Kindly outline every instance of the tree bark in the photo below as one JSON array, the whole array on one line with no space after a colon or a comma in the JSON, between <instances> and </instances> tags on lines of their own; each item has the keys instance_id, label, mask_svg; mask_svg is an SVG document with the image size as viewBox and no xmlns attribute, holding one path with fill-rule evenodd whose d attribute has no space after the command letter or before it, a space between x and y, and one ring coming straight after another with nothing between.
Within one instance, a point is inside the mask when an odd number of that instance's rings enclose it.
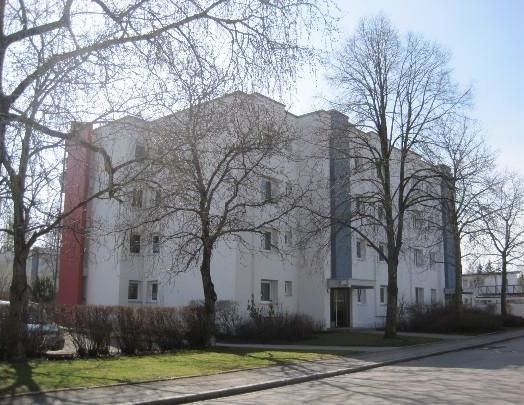
<instances>
[{"instance_id":1,"label":"tree bark","mask_svg":"<svg viewBox=\"0 0 524 405\"><path fill-rule=\"evenodd\" d=\"M388 261L388 285L386 320L384 338L395 338L397 335L397 316L398 294L397 276L398 264L398 259L390 258Z\"/></svg>"},{"instance_id":2,"label":"tree bark","mask_svg":"<svg viewBox=\"0 0 524 405\"><path fill-rule=\"evenodd\" d=\"M206 245L203 250L202 261L200 269L203 284L204 294L204 311L207 337L206 338L206 346L215 346L216 342L215 329L215 324L216 304L217 296L211 276L211 268L212 246Z\"/></svg>"},{"instance_id":3,"label":"tree bark","mask_svg":"<svg viewBox=\"0 0 524 405\"><path fill-rule=\"evenodd\" d=\"M30 297L30 289L27 280L26 269L27 259L29 254L28 249L25 245L20 246L19 238L15 237L14 248L14 258L12 272L12 283L10 289L10 302L7 329L7 358L12 361L21 361L25 360L26 354L25 348L26 336L27 310Z\"/></svg>"},{"instance_id":4,"label":"tree bark","mask_svg":"<svg viewBox=\"0 0 524 405\"><path fill-rule=\"evenodd\" d=\"M503 323L507 315L507 262L507 258L505 252L502 256L502 272L501 295L501 314L503 321Z\"/></svg>"}]
</instances>

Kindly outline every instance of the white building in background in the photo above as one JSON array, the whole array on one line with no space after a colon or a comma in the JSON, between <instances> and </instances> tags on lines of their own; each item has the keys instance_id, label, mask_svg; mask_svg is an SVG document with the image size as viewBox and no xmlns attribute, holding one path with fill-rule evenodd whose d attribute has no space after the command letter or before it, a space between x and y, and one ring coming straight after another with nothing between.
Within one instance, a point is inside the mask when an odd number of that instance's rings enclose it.
<instances>
[{"instance_id":1,"label":"white building in background","mask_svg":"<svg viewBox=\"0 0 524 405\"><path fill-rule=\"evenodd\" d=\"M308 314L326 327L376 327L384 324L387 298L387 265L371 247L349 229L332 227L326 234L327 244L321 249L318 240L298 249L293 245L297 237L290 229L269 229L265 234L244 234L244 242L219 242L212 259L212 275L219 300L235 300L244 310L253 297L256 304L276 306L284 311ZM60 266L59 302L110 305L144 305L181 306L204 297L199 269L178 274L170 273L171 261L159 233L134 231L129 233L127 242L120 244L118 236L109 233L92 231L88 237L67 229L63 235ZM263 103L282 116L298 135L292 146L292 152L296 158L288 161L283 169L297 185L315 176L321 186L316 198L333 212L337 196L346 190L333 190L334 179L338 176L349 178L356 174L354 162L334 158L330 144L334 134L347 130L349 126L346 116L336 111L318 111L298 116L286 111L284 105L260 95L236 92L212 102L227 102L228 98L242 97L244 102ZM442 228L434 231L433 240L438 242L427 248L420 244L419 213L406 221L406 240L398 270L399 301L403 304L430 304L444 301L445 295L452 292L454 279L450 238ZM87 126L80 131L80 136L89 141L100 140L117 164L144 152L148 125L156 124L133 118L125 118L93 130ZM90 192L103 169L99 161L83 150L69 148L65 181L65 207L72 206ZM103 223L108 230L118 228L119 214L125 205L145 206L154 203L155 193L142 190L131 201L122 203L114 200L94 200L70 220L81 229L92 222ZM260 180L271 182L264 188L270 193L285 186L278 178ZM442 221L445 216L438 210L429 214ZM307 226L308 217L295 219ZM437 193L442 192L440 183L434 185ZM376 240L381 247L385 241ZM344 186L350 188L351 181Z\"/></svg>"},{"instance_id":2,"label":"white building in background","mask_svg":"<svg viewBox=\"0 0 524 405\"><path fill-rule=\"evenodd\" d=\"M496 312L500 314L502 276L501 272L486 272L482 273L468 273L462 275L463 295L463 301L465 304L486 309L491 308ZM523 266L516 266L518 270L510 271L507 272L507 302L508 313L524 317L524 271L519 269Z\"/></svg>"}]
</instances>

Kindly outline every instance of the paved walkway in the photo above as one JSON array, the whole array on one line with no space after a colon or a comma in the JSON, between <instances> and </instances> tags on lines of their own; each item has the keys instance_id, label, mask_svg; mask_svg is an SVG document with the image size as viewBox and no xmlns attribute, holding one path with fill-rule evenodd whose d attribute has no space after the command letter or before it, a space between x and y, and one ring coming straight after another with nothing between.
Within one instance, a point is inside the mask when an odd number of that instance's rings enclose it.
<instances>
[{"instance_id":1,"label":"paved walkway","mask_svg":"<svg viewBox=\"0 0 524 405\"><path fill-rule=\"evenodd\" d=\"M524 336L524 330L511 331L457 340L447 340L439 343L406 347L360 355L352 358L341 358L288 365L232 372L208 376L185 378L163 381L87 389L77 389L5 398L0 398L0 404L60 404L65 403L88 404L106 404L125 403L142 404L181 403L214 398L309 381L346 374L397 363L465 349L487 345L502 341Z\"/></svg>"}]
</instances>

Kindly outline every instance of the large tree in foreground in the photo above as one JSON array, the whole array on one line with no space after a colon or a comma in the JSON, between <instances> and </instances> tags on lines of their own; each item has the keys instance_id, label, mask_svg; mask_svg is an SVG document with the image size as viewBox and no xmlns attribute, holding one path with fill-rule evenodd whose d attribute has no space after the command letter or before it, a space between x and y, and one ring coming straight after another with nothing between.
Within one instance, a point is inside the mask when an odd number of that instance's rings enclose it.
<instances>
[{"instance_id":1,"label":"large tree in foreground","mask_svg":"<svg viewBox=\"0 0 524 405\"><path fill-rule=\"evenodd\" d=\"M25 272L29 252L42 236L59 226L71 212L61 212L59 191L63 142L75 143L103 157L108 175L106 184L92 198L106 194L114 195L119 187L113 181L118 170L102 147L79 138L76 131L69 131L71 121L95 121L101 118L109 119L129 111L154 110L155 97L147 98L152 83L160 83L155 89L161 88L163 76L159 65L156 73L143 69L165 51L191 54L204 67L210 63L204 44L220 45L219 62L233 71L238 79L275 84L293 77L298 62L307 50L300 41L301 33L314 26L319 11L315 4L292 0L279 1L191 0L158 2L149 0L121 1L94 0L90 2L73 0L17 1L0 1L0 205L11 213L9 220L0 225L0 232L8 233L14 248L13 278L11 286L7 352L12 359L24 358L24 325L30 293ZM79 209L86 200L73 209ZM183 64L177 70L184 71Z\"/></svg>"},{"instance_id":2,"label":"large tree in foreground","mask_svg":"<svg viewBox=\"0 0 524 405\"><path fill-rule=\"evenodd\" d=\"M405 239L405 226L407 213L428 199L419 191L426 189L425 183L431 183L433 176L425 165L416 163L415 153L421 153L423 144L433 136L436 123L458 105L463 98L451 80L448 56L441 48L418 35L410 34L401 38L386 18L380 16L362 20L354 36L348 40L336 57L332 69L331 83L339 90L339 98L335 105L343 111L347 112L350 118L362 132L355 136L348 135L356 145L352 149L350 158L366 162L368 171L374 174L361 179L361 183L369 183L367 187L362 185L366 199L375 205L375 211L365 211L364 216L377 223L383 229L386 245L383 249L375 243L371 244L386 262L388 269L387 305L385 337L394 337L396 333L398 292L397 279L399 259ZM348 225L371 242L377 237L368 233L352 220Z\"/></svg>"}]
</instances>

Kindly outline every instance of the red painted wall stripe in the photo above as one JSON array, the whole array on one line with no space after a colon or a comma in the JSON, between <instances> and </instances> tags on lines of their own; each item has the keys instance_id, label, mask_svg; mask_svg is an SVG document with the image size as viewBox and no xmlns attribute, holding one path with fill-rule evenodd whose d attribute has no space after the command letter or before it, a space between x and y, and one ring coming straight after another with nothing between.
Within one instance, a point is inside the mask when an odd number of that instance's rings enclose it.
<instances>
[{"instance_id":1,"label":"red painted wall stripe","mask_svg":"<svg viewBox=\"0 0 524 405\"><path fill-rule=\"evenodd\" d=\"M67 155L66 160L66 169L64 177L64 212L68 212L74 209L70 215L64 219L61 242L59 264L59 285L57 298L58 304L79 304L83 302L83 280L85 233L87 217L87 207L85 206L73 209L88 198L89 186L89 170L90 150L70 141L66 146ZM92 124L78 124L73 125L73 131L77 131L78 136L82 141L92 142Z\"/></svg>"}]
</instances>

